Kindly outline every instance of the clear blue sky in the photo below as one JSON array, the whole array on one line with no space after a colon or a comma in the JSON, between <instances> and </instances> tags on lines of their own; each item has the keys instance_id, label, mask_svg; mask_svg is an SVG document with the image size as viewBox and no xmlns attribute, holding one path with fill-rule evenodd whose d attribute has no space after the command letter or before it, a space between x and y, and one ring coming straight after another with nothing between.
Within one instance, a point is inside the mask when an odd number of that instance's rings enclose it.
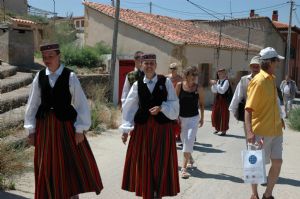
<instances>
[{"instance_id":1,"label":"clear blue sky","mask_svg":"<svg viewBox=\"0 0 300 199\"><path fill-rule=\"evenodd\" d=\"M279 10L279 21L288 23L290 6L287 3L288 0L231 0L231 11L230 10L230 0L189 0L195 3L210 10L209 12L214 14L219 18L227 17L228 19L231 15L230 12L232 11L232 16L236 18L249 16L250 9L256 9L256 13L262 16L267 16L271 17L272 13L272 10ZM152 9L152 13L156 14L169 16L184 19L217 19L209 15L200 9L194 6L185 0L152 0L153 5ZM65 16L72 13L75 16L82 16L84 12L81 0L28 0L29 5L49 11L53 11L53 1L55 1L56 12L61 16ZM150 0L121 0L121 8L126 8L145 12L149 12L150 8L149 4ZM296 4L299 6L295 6L295 10L293 14L293 25L300 27L300 4L300 0L295 0ZM90 0L93 2L97 2L105 4L111 4L111 0ZM226 13L224 14L216 14L217 13Z\"/></svg>"}]
</instances>

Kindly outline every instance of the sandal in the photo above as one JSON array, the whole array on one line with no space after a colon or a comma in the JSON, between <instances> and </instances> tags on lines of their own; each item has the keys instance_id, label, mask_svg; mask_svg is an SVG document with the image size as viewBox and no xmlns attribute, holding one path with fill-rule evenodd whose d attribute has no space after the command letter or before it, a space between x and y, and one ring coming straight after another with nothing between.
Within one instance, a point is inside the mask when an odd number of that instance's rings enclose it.
<instances>
[{"instance_id":1,"label":"sandal","mask_svg":"<svg viewBox=\"0 0 300 199\"><path fill-rule=\"evenodd\" d=\"M273 196L265 197L264 193L262 199L275 199Z\"/></svg>"},{"instance_id":2,"label":"sandal","mask_svg":"<svg viewBox=\"0 0 300 199\"><path fill-rule=\"evenodd\" d=\"M186 168L182 168L181 171L181 178L186 179L187 179L191 176L190 175L187 171Z\"/></svg>"},{"instance_id":3,"label":"sandal","mask_svg":"<svg viewBox=\"0 0 300 199\"><path fill-rule=\"evenodd\" d=\"M257 195L252 194L250 199L259 199L259 196Z\"/></svg>"},{"instance_id":4,"label":"sandal","mask_svg":"<svg viewBox=\"0 0 300 199\"><path fill-rule=\"evenodd\" d=\"M191 157L188 164L187 163L187 168L194 168L194 165L193 165L195 162L193 158Z\"/></svg>"}]
</instances>

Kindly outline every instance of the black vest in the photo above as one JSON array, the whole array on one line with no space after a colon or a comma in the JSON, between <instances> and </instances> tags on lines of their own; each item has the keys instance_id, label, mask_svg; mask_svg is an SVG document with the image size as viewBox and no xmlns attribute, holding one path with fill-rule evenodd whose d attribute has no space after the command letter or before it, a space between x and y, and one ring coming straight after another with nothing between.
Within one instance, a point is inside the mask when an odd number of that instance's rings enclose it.
<instances>
[{"instance_id":1,"label":"black vest","mask_svg":"<svg viewBox=\"0 0 300 199\"><path fill-rule=\"evenodd\" d=\"M139 104L139 108L135 115L134 119L135 123L142 124L146 123L150 115L149 109L155 106L159 106L161 105L163 101L167 101L168 92L167 91L165 83L167 78L161 75L158 75L158 79L156 84L152 93L148 90L147 84L144 83L142 78L141 77L138 81L138 90ZM167 123L173 121L168 118L161 112L160 112L155 116L154 117L157 122L162 124Z\"/></svg>"},{"instance_id":2,"label":"black vest","mask_svg":"<svg viewBox=\"0 0 300 199\"><path fill-rule=\"evenodd\" d=\"M70 121L75 122L77 116L77 112L71 104L72 97L69 88L69 79L71 71L70 69L64 68L61 74L58 78L53 88L50 85L48 77L45 73L45 69L41 70L39 74L39 86L41 90L41 103L37 112L36 118L45 118L46 114L51 110L53 110L57 118L61 121Z\"/></svg>"}]
</instances>

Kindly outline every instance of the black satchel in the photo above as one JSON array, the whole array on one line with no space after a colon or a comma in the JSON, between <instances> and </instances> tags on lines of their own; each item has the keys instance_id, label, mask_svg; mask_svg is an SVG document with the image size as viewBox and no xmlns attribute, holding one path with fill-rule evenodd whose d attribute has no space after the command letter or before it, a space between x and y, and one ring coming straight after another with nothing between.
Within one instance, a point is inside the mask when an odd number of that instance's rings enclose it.
<instances>
[{"instance_id":1,"label":"black satchel","mask_svg":"<svg viewBox=\"0 0 300 199\"><path fill-rule=\"evenodd\" d=\"M237 120L240 121L245 121L245 117L244 119L245 113L245 106L246 104L244 98L238 105Z\"/></svg>"}]
</instances>

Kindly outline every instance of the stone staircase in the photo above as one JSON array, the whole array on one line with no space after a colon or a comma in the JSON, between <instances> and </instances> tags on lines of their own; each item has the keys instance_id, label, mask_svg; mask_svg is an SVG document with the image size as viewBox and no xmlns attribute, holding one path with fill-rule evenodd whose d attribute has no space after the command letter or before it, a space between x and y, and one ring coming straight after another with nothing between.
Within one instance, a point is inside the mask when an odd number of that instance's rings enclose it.
<instances>
[{"instance_id":1,"label":"stone staircase","mask_svg":"<svg viewBox=\"0 0 300 199\"><path fill-rule=\"evenodd\" d=\"M33 79L33 73L18 72L18 68L14 66L9 65L3 62L0 66L0 131L14 128L23 124L25 108L29 94L30 90L30 85Z\"/></svg>"}]
</instances>

